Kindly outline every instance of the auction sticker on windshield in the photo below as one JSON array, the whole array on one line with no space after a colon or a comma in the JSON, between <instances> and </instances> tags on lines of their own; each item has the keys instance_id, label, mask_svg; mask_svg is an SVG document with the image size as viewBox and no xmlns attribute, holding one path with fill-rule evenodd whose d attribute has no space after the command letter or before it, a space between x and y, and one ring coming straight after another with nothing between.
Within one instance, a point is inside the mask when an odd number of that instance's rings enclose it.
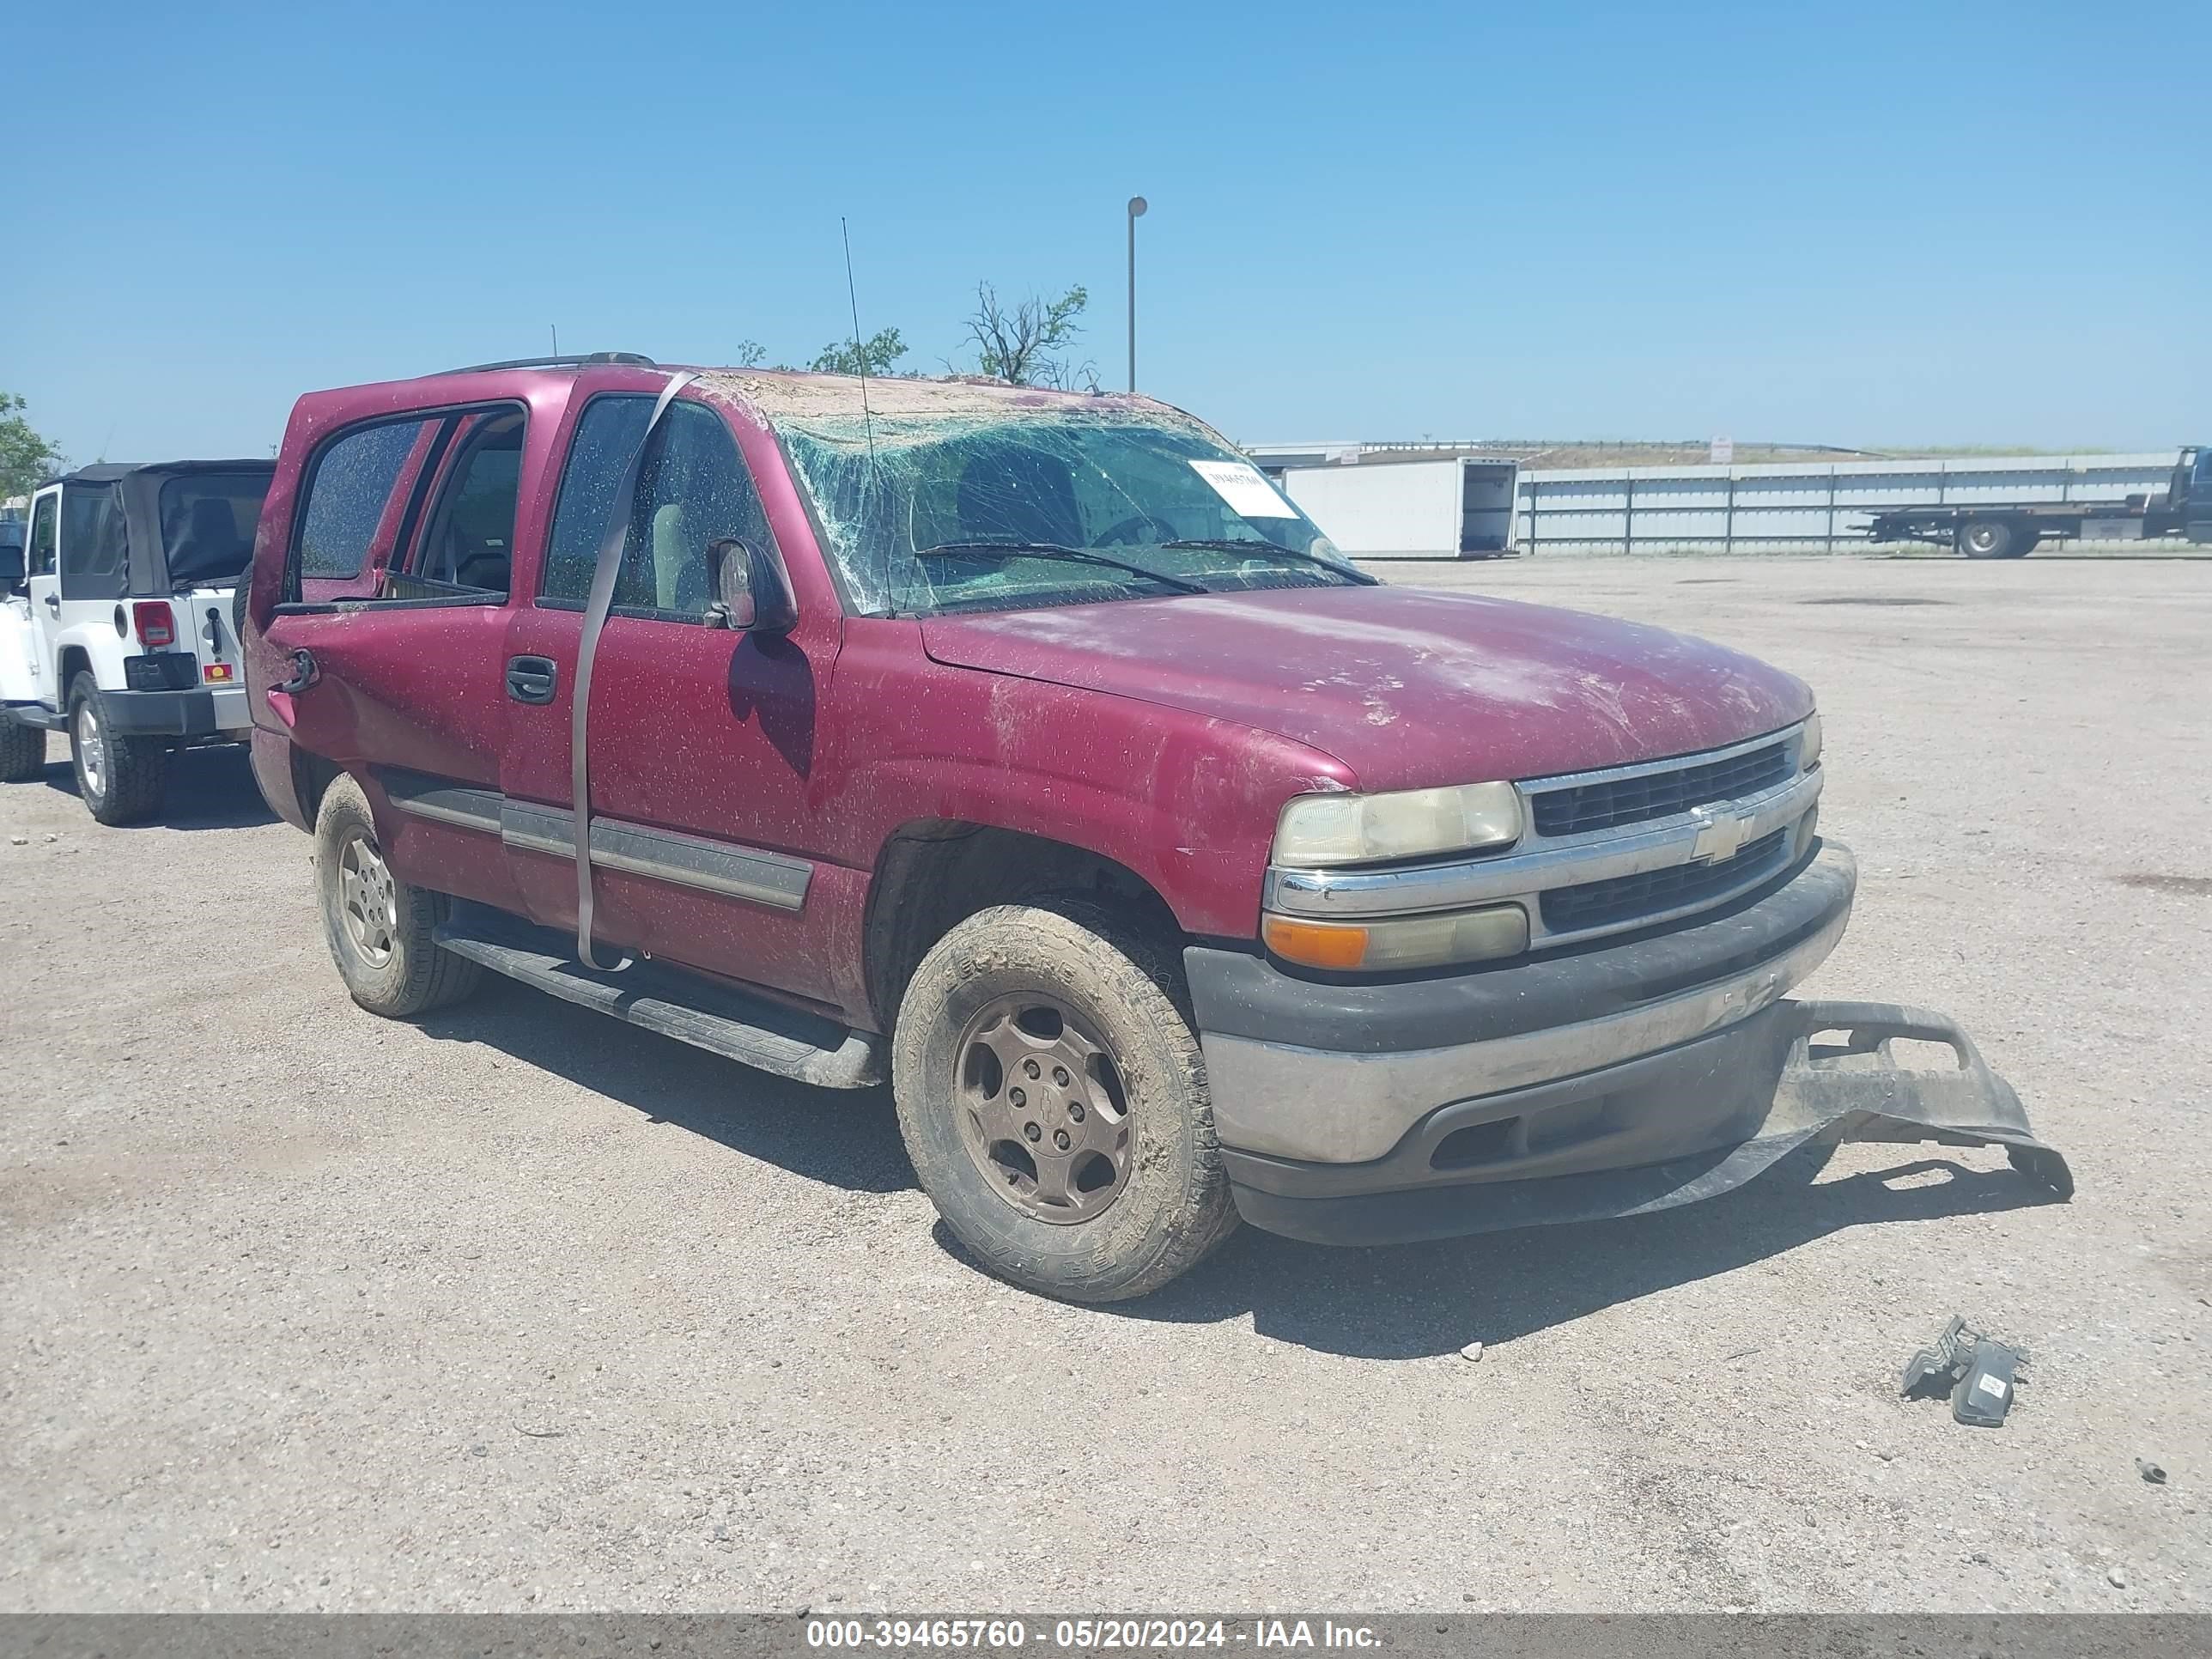
<instances>
[{"instance_id":1,"label":"auction sticker on windshield","mask_svg":"<svg viewBox=\"0 0 2212 1659\"><path fill-rule=\"evenodd\" d=\"M1257 469L1246 463L1193 459L1189 464L1236 513L1245 518L1294 518L1297 514Z\"/></svg>"}]
</instances>

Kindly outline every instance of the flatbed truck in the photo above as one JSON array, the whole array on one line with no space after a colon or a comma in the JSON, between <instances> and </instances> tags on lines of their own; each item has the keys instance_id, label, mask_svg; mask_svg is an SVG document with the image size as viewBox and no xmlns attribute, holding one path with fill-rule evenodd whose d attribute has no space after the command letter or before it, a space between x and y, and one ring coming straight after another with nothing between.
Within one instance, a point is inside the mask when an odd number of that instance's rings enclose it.
<instances>
[{"instance_id":1,"label":"flatbed truck","mask_svg":"<svg viewBox=\"0 0 2212 1659\"><path fill-rule=\"evenodd\" d=\"M1970 559L1994 559L2022 557L2045 540L2129 541L2182 537L2195 544L2212 544L2212 446L2183 447L2165 491L2133 494L2117 499L2056 502L1978 502L1957 506L1919 506L1883 510L1873 515L1866 533L1875 543L1920 541L1950 546Z\"/></svg>"}]
</instances>

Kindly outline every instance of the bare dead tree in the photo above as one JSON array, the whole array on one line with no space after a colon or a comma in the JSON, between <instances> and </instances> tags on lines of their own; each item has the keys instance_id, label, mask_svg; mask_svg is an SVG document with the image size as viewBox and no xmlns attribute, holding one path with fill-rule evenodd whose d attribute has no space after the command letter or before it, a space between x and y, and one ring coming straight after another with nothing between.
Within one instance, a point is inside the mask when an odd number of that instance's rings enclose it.
<instances>
[{"instance_id":1,"label":"bare dead tree","mask_svg":"<svg viewBox=\"0 0 2212 1659\"><path fill-rule=\"evenodd\" d=\"M1080 284L1073 286L1054 300L1032 295L1009 307L1000 301L992 284L981 281L977 289L978 307L964 322L969 337L977 349L981 374L1018 385L1066 389L1097 386L1094 363L1073 364L1062 353L1082 331L1077 319L1087 304L1087 292Z\"/></svg>"}]
</instances>

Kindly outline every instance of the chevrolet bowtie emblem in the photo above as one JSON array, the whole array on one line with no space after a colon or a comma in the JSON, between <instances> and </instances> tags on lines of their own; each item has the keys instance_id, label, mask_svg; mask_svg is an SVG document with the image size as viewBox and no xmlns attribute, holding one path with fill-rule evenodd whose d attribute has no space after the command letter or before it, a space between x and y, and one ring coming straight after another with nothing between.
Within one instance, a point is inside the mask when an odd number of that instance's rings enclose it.
<instances>
[{"instance_id":1,"label":"chevrolet bowtie emblem","mask_svg":"<svg viewBox=\"0 0 2212 1659\"><path fill-rule=\"evenodd\" d=\"M1724 809L1698 808L1694 815L1700 821L1692 851L1693 861L1715 861L1733 857L1743 844L1749 825L1748 820Z\"/></svg>"}]
</instances>

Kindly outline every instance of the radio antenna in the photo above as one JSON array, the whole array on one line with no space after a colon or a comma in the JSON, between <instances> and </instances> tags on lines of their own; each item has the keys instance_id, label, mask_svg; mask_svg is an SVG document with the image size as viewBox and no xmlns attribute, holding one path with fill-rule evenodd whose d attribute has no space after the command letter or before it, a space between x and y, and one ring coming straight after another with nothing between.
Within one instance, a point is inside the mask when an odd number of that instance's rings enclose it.
<instances>
[{"instance_id":1,"label":"radio antenna","mask_svg":"<svg viewBox=\"0 0 2212 1659\"><path fill-rule=\"evenodd\" d=\"M854 278L848 225L846 217L841 215L841 234L842 238L851 312L854 364L860 377L865 431L872 470L875 461L872 419L867 396L867 362L861 344L857 311L857 297Z\"/></svg>"}]
</instances>

